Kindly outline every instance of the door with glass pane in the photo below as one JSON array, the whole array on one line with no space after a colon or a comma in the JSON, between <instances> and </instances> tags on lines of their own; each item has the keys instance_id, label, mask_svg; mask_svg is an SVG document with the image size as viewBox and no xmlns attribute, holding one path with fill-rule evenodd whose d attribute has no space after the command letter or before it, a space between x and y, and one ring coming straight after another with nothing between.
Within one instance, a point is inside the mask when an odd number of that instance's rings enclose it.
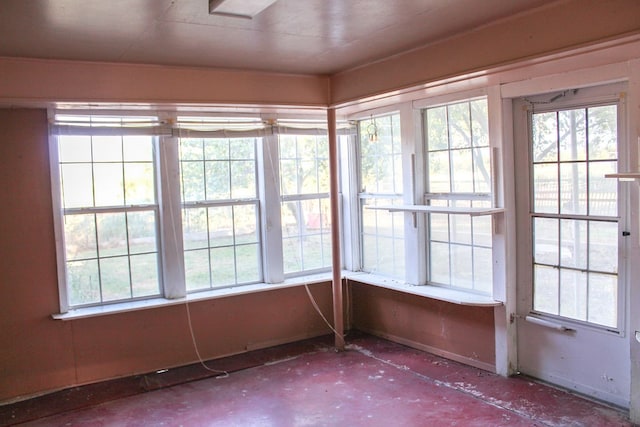
<instances>
[{"instance_id":1,"label":"door with glass pane","mask_svg":"<svg viewBox=\"0 0 640 427\"><path fill-rule=\"evenodd\" d=\"M519 213L518 368L521 372L621 406L628 406L629 392L629 347L625 335L623 246L624 218L617 180L604 177L618 170L619 155L619 105L615 99L597 98L587 103L572 91L562 93L557 104L552 101L556 94L524 101L528 136L528 165L516 168L521 171L529 170L527 208L525 212L522 194Z\"/></svg>"}]
</instances>

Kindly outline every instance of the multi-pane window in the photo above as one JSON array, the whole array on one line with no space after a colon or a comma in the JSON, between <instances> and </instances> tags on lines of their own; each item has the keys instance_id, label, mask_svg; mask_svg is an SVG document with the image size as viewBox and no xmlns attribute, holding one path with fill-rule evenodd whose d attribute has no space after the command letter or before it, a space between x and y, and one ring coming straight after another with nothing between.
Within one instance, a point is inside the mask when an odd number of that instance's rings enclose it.
<instances>
[{"instance_id":1,"label":"multi-pane window","mask_svg":"<svg viewBox=\"0 0 640 427\"><path fill-rule=\"evenodd\" d=\"M400 121L399 113L360 121L359 126L359 178L360 190L358 195L361 209L361 263L363 271L382 274L404 280L405 263L404 242L404 217L402 213L393 213L383 210L367 208L385 205L401 205L403 200L403 184Z\"/></svg>"},{"instance_id":2,"label":"multi-pane window","mask_svg":"<svg viewBox=\"0 0 640 427\"><path fill-rule=\"evenodd\" d=\"M181 192L183 205L182 222L186 287L188 292L238 284L259 282L261 278L260 231L259 232L256 163L256 146L259 138L181 138L179 147Z\"/></svg>"},{"instance_id":3,"label":"multi-pane window","mask_svg":"<svg viewBox=\"0 0 640 427\"><path fill-rule=\"evenodd\" d=\"M425 198L429 205L446 208L490 208L492 204L492 186L487 105L486 98L427 108L423 113L426 148L427 191ZM492 219L490 215L479 215L443 213L429 213L428 218L428 279L431 283L472 290L484 293L491 293L492 285Z\"/></svg>"},{"instance_id":4,"label":"multi-pane window","mask_svg":"<svg viewBox=\"0 0 640 427\"><path fill-rule=\"evenodd\" d=\"M286 134L278 135L279 142L279 158L281 198L281 214L284 272L284 275L330 268L331 264L331 254L329 182L328 143L327 136Z\"/></svg>"},{"instance_id":5,"label":"multi-pane window","mask_svg":"<svg viewBox=\"0 0 640 427\"><path fill-rule=\"evenodd\" d=\"M113 132L100 132L101 129L132 126L154 122L154 118L144 117L117 118L113 117L67 116L58 115L57 120L76 123L77 129L73 134L61 134L56 137L62 209L68 306L77 307L161 295L160 282L157 232L158 228L158 210L155 175L156 153L156 139L150 136L127 136Z\"/></svg>"},{"instance_id":6,"label":"multi-pane window","mask_svg":"<svg viewBox=\"0 0 640 427\"><path fill-rule=\"evenodd\" d=\"M77 308L159 297L180 298L190 293L267 281L277 283L289 276L325 271L331 267L328 144L325 122L319 121L270 122L260 118L212 115L178 116L162 113L173 118L160 121L157 117L57 114L51 129L53 190L60 270L60 303L62 312Z\"/></svg>"},{"instance_id":7,"label":"multi-pane window","mask_svg":"<svg viewBox=\"0 0 640 427\"><path fill-rule=\"evenodd\" d=\"M532 209L534 290L533 309L539 312L611 327L618 327L618 200L616 181L605 179L603 175L617 171L617 107L613 105L596 106L536 113L532 114Z\"/></svg>"}]
</instances>

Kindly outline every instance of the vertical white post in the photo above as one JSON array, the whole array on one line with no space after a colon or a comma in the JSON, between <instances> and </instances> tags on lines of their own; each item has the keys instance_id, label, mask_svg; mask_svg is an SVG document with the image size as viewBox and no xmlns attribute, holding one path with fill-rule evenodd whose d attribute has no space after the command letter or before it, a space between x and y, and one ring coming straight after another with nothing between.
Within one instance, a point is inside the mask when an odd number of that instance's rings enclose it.
<instances>
[{"instance_id":1,"label":"vertical white post","mask_svg":"<svg viewBox=\"0 0 640 427\"><path fill-rule=\"evenodd\" d=\"M159 194L160 220L160 228L162 247L162 261L164 296L169 299L181 298L186 296L183 249L181 211L180 178L178 138L172 137L160 137L159 145L159 164L157 177L161 190Z\"/></svg>"},{"instance_id":2,"label":"vertical white post","mask_svg":"<svg viewBox=\"0 0 640 427\"><path fill-rule=\"evenodd\" d=\"M512 375L516 369L516 325L510 321L516 310L515 249L515 182L512 107L512 100L502 100L499 86L488 87L487 96L489 119L489 133L492 156L492 175L494 182L492 189L496 206L505 207L505 213L493 217L494 226L493 241L493 298L502 301L504 305L494 308L495 332L495 364L497 373L504 376Z\"/></svg>"},{"instance_id":3,"label":"vertical white post","mask_svg":"<svg viewBox=\"0 0 640 427\"><path fill-rule=\"evenodd\" d=\"M628 207L631 238L627 238L627 267L628 303L626 307L629 320L627 324L629 328L630 352L630 422L640 424L640 309L640 265L637 261L640 257L640 247L639 243L640 229L640 202L639 189L640 183L636 182L626 184L629 197L627 201ZM627 166L632 172L640 169L640 153L638 152L640 143L640 60L630 62L629 72L630 76L627 99L627 138L626 151L628 159Z\"/></svg>"},{"instance_id":4,"label":"vertical white post","mask_svg":"<svg viewBox=\"0 0 640 427\"><path fill-rule=\"evenodd\" d=\"M284 282L282 231L280 204L280 190L278 140L277 135L271 134L263 138L263 142L258 148L259 191L260 205L261 230L263 243L263 254L262 258L264 275L263 279L265 283L279 283Z\"/></svg>"},{"instance_id":5,"label":"vertical white post","mask_svg":"<svg viewBox=\"0 0 640 427\"><path fill-rule=\"evenodd\" d=\"M425 191L424 150L424 143L422 135L422 118L419 110L414 110L412 103L405 103L399 106L400 117L403 173L403 203L408 205L417 204L422 204ZM426 248L427 244L425 233L426 215L409 212L404 214L405 242L405 253L406 265L415 267L406 269L405 279L408 283L422 285L427 282L426 255Z\"/></svg>"},{"instance_id":6,"label":"vertical white post","mask_svg":"<svg viewBox=\"0 0 640 427\"><path fill-rule=\"evenodd\" d=\"M335 340L335 347L339 350L344 350L345 343L344 338L343 297L341 267L340 245L339 184L338 144L336 126L336 114L335 109L329 108L327 114L329 145L330 187L331 213L332 262L332 286L334 318Z\"/></svg>"}]
</instances>

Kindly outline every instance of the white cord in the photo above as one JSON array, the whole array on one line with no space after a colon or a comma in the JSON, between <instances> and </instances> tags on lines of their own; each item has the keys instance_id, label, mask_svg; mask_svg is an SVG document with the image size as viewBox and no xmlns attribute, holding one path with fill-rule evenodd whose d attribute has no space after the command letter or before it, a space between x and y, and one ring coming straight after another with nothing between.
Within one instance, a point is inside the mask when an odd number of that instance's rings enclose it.
<instances>
[{"instance_id":1,"label":"white cord","mask_svg":"<svg viewBox=\"0 0 640 427\"><path fill-rule=\"evenodd\" d=\"M304 286L309 297L311 303L315 309L322 318L329 328L338 336L344 341L344 335L338 333L331 324L326 318L323 314L310 291L310 290L307 284L304 285Z\"/></svg>"},{"instance_id":2,"label":"white cord","mask_svg":"<svg viewBox=\"0 0 640 427\"><path fill-rule=\"evenodd\" d=\"M202 367L208 371L215 373L223 374L215 377L217 378L225 378L229 377L229 373L226 371L213 369L208 367L201 356L199 350L195 336L192 324L190 311L189 302L186 302L185 304L189 329L191 335L193 346L199 362Z\"/></svg>"},{"instance_id":3,"label":"white cord","mask_svg":"<svg viewBox=\"0 0 640 427\"><path fill-rule=\"evenodd\" d=\"M208 371L219 374L216 378L227 378L230 374L226 371L209 368L205 363L199 351L192 323L189 303L188 300L185 304L189 330L194 350L201 366ZM169 199L171 205L169 208L169 213L171 216L171 224L175 224L173 199L171 196ZM165 171L168 169L168 165L164 152L161 157L164 163ZM174 226L172 230L173 234L174 242L177 242L177 234ZM179 138L176 138L178 146L179 151Z\"/></svg>"}]
</instances>

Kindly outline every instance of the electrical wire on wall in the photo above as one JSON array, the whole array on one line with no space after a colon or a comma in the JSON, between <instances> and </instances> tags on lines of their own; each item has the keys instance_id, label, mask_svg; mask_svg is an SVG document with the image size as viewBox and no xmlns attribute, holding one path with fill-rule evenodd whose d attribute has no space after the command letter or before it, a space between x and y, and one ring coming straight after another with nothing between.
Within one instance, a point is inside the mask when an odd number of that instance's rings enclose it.
<instances>
[{"instance_id":1,"label":"electrical wire on wall","mask_svg":"<svg viewBox=\"0 0 640 427\"><path fill-rule=\"evenodd\" d=\"M190 302L186 299L185 308L189 331L194 351L201 366L208 371L218 374L217 378L225 378L229 376L228 371L214 369L207 366L200 352L194 329L190 307ZM339 333L323 314L307 283L304 286L311 304L325 323L335 335L340 337L344 342L344 335ZM277 120L270 120L264 123L269 129L274 130L273 134L285 131L286 127L277 127ZM171 223L175 224L174 219L174 215L176 211L174 203L175 197L169 197L169 210L172 217ZM276 175L272 176L274 188L280 188ZM272 170L276 170L274 164L273 155L269 155L268 158L271 164ZM175 228L172 230L174 242L177 246L178 238ZM164 160L164 168L168 168L166 156L161 156ZM264 144L264 138L259 140ZM176 136L179 138L179 134Z\"/></svg>"},{"instance_id":2,"label":"electrical wire on wall","mask_svg":"<svg viewBox=\"0 0 640 427\"><path fill-rule=\"evenodd\" d=\"M222 374L215 377L217 378L226 378L230 375L227 371L214 369L207 366L200 353L196 338L195 336L190 308L190 303L187 299L184 305L185 307L189 331L195 353L199 364L207 371L217 374ZM175 211L174 198L169 196L169 205L170 203L169 213L171 217L171 224L175 224L175 220L174 213ZM172 227L172 231L174 240L174 245L178 240L177 233L175 227ZM165 170L168 170L168 166L166 156L160 156L163 160Z\"/></svg>"}]
</instances>

